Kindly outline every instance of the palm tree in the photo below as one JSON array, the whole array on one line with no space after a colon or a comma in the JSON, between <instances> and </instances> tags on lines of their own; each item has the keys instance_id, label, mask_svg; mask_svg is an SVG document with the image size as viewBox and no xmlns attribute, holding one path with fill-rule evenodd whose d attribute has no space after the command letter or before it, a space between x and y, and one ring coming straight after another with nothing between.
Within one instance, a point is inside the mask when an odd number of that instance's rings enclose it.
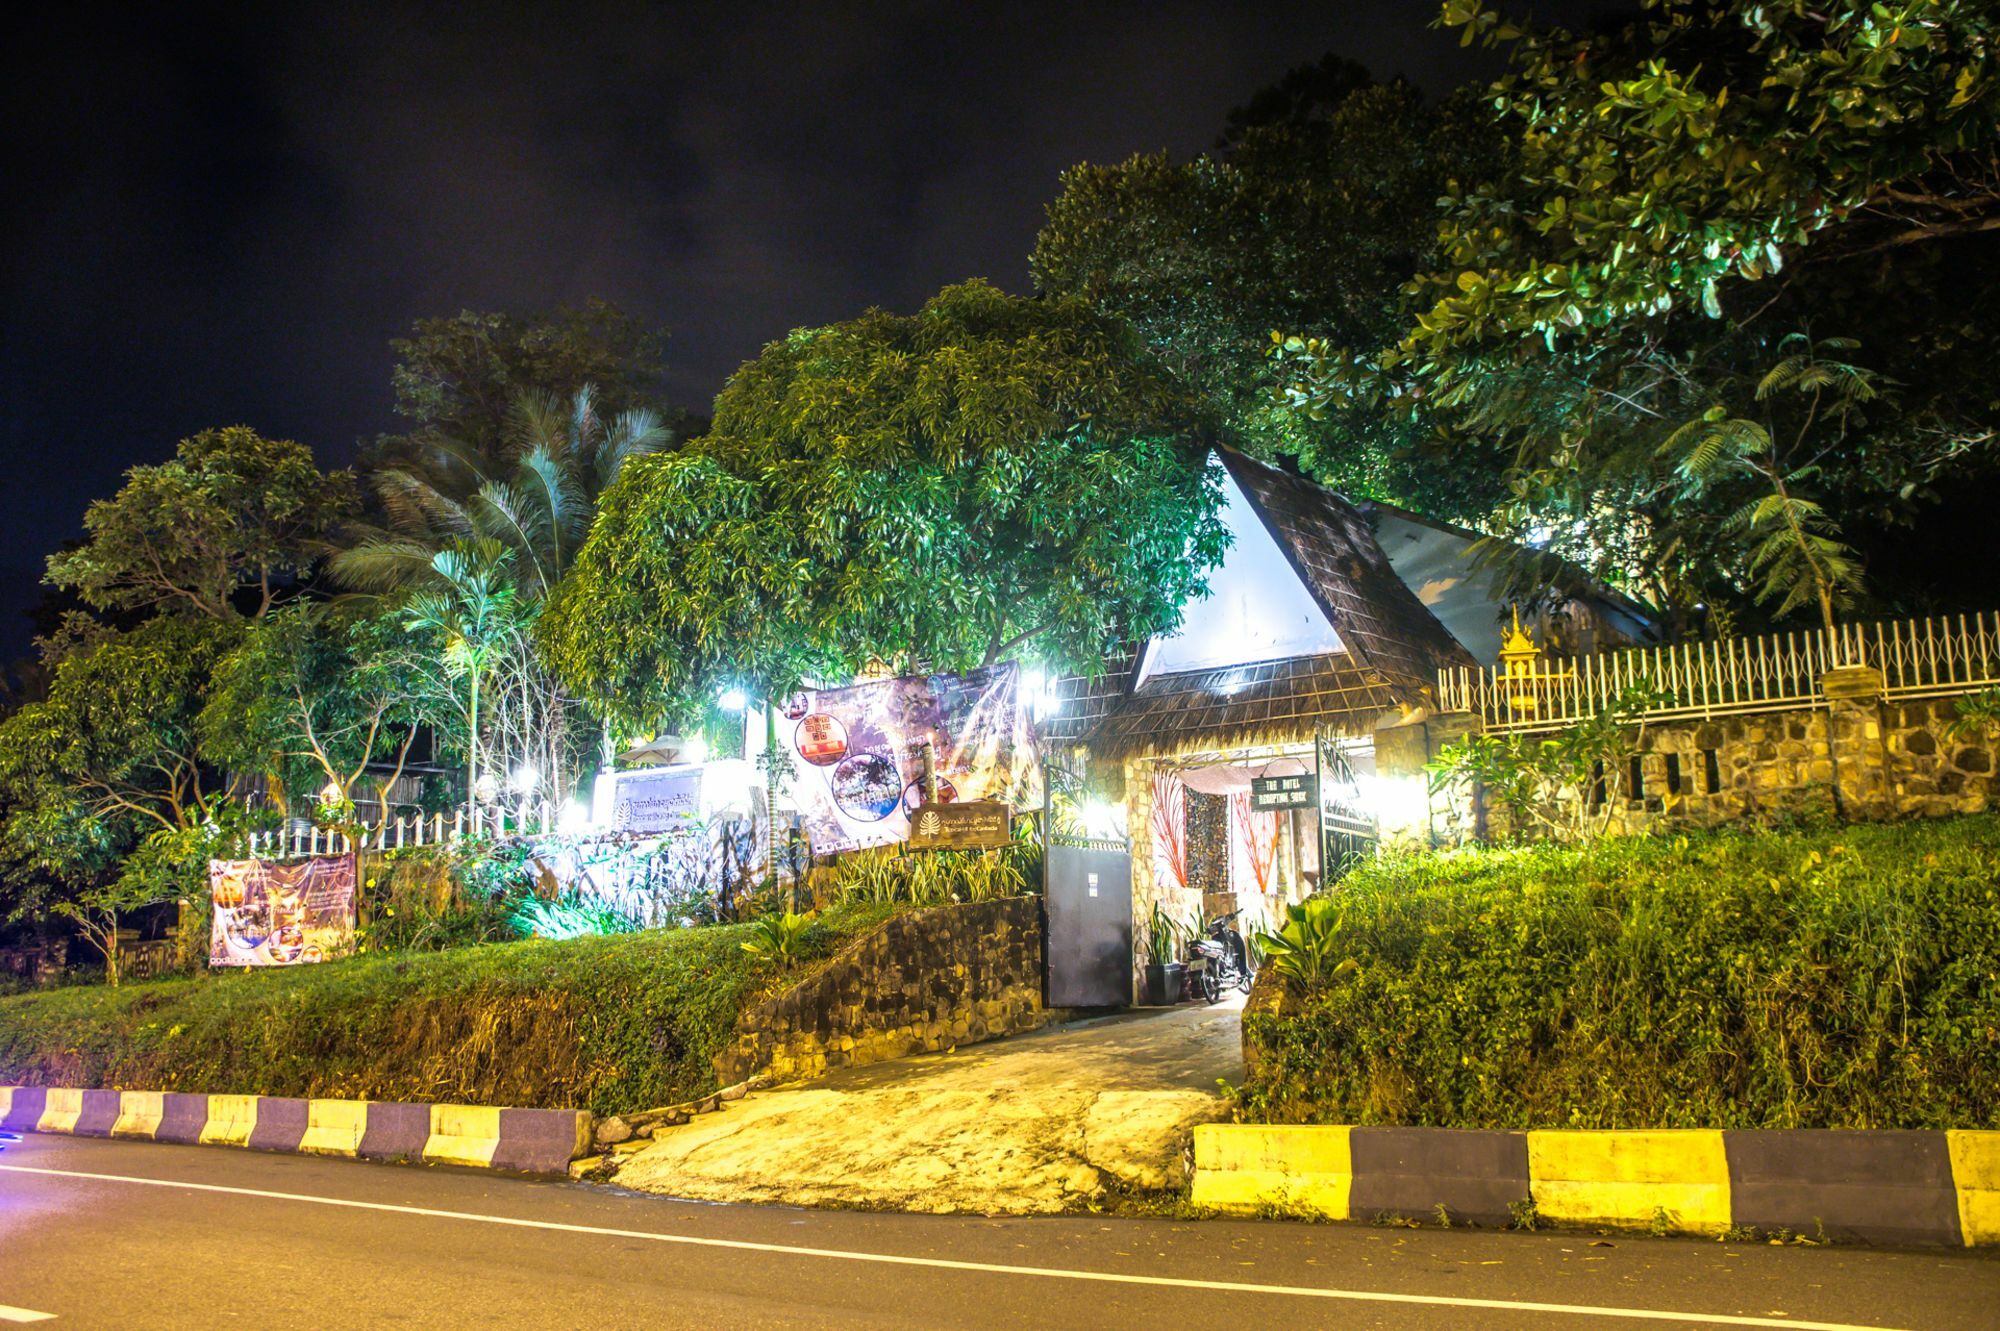
<instances>
[{"instance_id":1,"label":"palm tree","mask_svg":"<svg viewBox=\"0 0 2000 1331\"><path fill-rule=\"evenodd\" d=\"M587 533L598 502L630 458L671 447L674 438L655 412L639 408L606 421L595 411L593 389L587 384L566 401L554 395L524 394L515 401L496 451L489 453L443 435L424 436L406 465L378 470L373 478L388 525L359 531L357 540L333 559L333 570L341 580L363 591L392 594L429 580L432 556L455 539L496 540L511 553L520 596L539 605L563 577Z\"/></svg>"},{"instance_id":2,"label":"palm tree","mask_svg":"<svg viewBox=\"0 0 2000 1331\"><path fill-rule=\"evenodd\" d=\"M526 630L568 570L587 534L599 500L631 458L671 447L674 437L651 410L631 410L607 421L598 415L588 384L569 398L525 393L516 400L497 446L485 450L441 434L422 435L401 465L380 468L373 478L386 523L360 530L331 563L335 576L350 587L403 606L412 626L440 631L446 643L446 667L469 681L469 780L475 790L484 769L482 711L517 733L524 763L559 781L567 771L573 707L530 654ZM508 705L502 713L482 704L483 694Z\"/></svg>"},{"instance_id":3,"label":"palm tree","mask_svg":"<svg viewBox=\"0 0 2000 1331\"><path fill-rule=\"evenodd\" d=\"M410 630L435 632L443 638L446 670L469 679L469 695L467 740L469 792L480 801L482 743L480 723L481 689L497 654L507 649L519 636L518 596L509 576L510 552L498 542L482 539L456 542L432 556L430 583L409 595L403 610Z\"/></svg>"}]
</instances>

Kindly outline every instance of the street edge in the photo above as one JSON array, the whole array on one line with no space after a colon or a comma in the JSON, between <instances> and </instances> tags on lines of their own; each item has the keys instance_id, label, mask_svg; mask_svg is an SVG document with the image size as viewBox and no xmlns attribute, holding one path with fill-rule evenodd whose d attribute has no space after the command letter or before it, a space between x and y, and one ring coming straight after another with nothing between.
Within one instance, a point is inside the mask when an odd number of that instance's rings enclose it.
<instances>
[{"instance_id":1,"label":"street edge","mask_svg":"<svg viewBox=\"0 0 2000 1331\"><path fill-rule=\"evenodd\" d=\"M1795 1129L1791 1130L1500 1130L1237 1124L1209 1124L1195 1127L1192 1204L1218 1212L1343 1220L1432 1219L1487 1225L1597 1226L1712 1236L1783 1235L1907 1246L1984 1246L2000 1244L2000 1131Z\"/></svg>"},{"instance_id":2,"label":"street edge","mask_svg":"<svg viewBox=\"0 0 2000 1331\"><path fill-rule=\"evenodd\" d=\"M163 1092L0 1086L0 1130L230 1146L284 1153L311 1154L382 1161L470 1166L538 1176L568 1177L569 1163L589 1152L593 1119L589 1111L525 1109L469 1105Z\"/></svg>"}]
</instances>

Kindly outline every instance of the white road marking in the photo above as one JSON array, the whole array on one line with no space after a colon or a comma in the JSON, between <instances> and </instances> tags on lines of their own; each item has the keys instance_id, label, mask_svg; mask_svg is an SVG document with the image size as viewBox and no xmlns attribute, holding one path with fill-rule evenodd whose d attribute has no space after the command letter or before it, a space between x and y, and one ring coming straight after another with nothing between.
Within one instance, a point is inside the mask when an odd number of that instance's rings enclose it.
<instances>
[{"instance_id":1,"label":"white road marking","mask_svg":"<svg viewBox=\"0 0 2000 1331\"><path fill-rule=\"evenodd\" d=\"M1434 1295L1276 1285L992 1263L799 1246L566 1223L202 1183L0 1164L0 1171L207 1192L547 1231L804 1257L958 1271L1128 1285L1363 1302L1616 1318L1684 1324L1778 1328L1784 1331L1896 1331L1886 1327L1768 1317Z\"/></svg>"},{"instance_id":2,"label":"white road marking","mask_svg":"<svg viewBox=\"0 0 2000 1331\"><path fill-rule=\"evenodd\" d=\"M6 1305L0 1305L0 1321L18 1323L29 1323L54 1320L57 1315Z\"/></svg>"}]
</instances>

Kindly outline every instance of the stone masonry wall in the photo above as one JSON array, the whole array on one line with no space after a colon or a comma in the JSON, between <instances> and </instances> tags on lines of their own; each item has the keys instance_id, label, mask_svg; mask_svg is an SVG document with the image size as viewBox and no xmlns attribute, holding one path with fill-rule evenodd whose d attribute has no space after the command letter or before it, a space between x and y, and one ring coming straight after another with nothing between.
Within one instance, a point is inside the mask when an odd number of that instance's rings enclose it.
<instances>
[{"instance_id":1,"label":"stone masonry wall","mask_svg":"<svg viewBox=\"0 0 2000 1331\"><path fill-rule=\"evenodd\" d=\"M809 1079L833 1069L939 1050L1034 1029L1050 1018L1042 1002L1043 945L1040 897L1021 897L991 902L934 907L899 916L845 948L824 971L747 1010L737 1021L734 1041L714 1060L720 1081L727 1087L761 1074L779 1082Z\"/></svg>"},{"instance_id":2,"label":"stone masonry wall","mask_svg":"<svg viewBox=\"0 0 2000 1331\"><path fill-rule=\"evenodd\" d=\"M1873 820L1940 816L2000 808L2000 741L1992 736L1953 737L1956 699L1900 700L1834 699L1816 708L1648 724L1638 741L1636 792L1627 771L1603 817L1603 830L1627 834L1669 824L1713 825L1767 814L1834 810L1836 789L1845 816ZM1435 843L1506 835L1504 814L1496 808L1442 808L1432 800L1428 838ZM1378 732L1378 771L1388 749L1397 769L1416 769L1437 750L1439 737L1408 728L1395 736L1402 748L1381 743L1386 732ZM1469 727L1451 727L1454 737Z\"/></svg>"}]
</instances>

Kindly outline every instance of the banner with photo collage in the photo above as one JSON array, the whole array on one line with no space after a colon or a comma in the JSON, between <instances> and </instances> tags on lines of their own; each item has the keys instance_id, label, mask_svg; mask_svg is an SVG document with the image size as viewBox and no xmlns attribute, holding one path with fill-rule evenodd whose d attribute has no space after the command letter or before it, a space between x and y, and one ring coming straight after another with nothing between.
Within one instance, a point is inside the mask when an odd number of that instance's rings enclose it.
<instances>
[{"instance_id":1,"label":"banner with photo collage","mask_svg":"<svg viewBox=\"0 0 2000 1331\"><path fill-rule=\"evenodd\" d=\"M902 843L909 834L909 815L921 801L926 745L934 749L940 801L995 800L1018 810L1040 805L1042 776L1018 667L1010 663L957 674L910 676L800 694L788 701L779 720L779 742L789 746L794 769L790 787L816 854Z\"/></svg>"},{"instance_id":2,"label":"banner with photo collage","mask_svg":"<svg viewBox=\"0 0 2000 1331\"><path fill-rule=\"evenodd\" d=\"M209 866L213 911L209 965L214 966L276 966L316 962L348 953L354 946L356 914L356 860L351 854L284 862L264 860L211 860Z\"/></svg>"}]
</instances>

